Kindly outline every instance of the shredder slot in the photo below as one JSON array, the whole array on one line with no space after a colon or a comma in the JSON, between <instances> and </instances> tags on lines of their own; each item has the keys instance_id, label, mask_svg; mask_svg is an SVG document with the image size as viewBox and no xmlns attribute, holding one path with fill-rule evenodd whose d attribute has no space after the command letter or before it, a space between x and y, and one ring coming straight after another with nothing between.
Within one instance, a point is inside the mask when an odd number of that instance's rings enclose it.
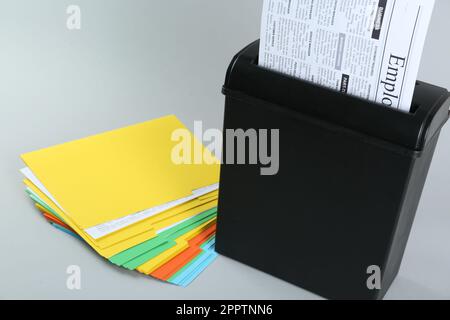
<instances>
[{"instance_id":1,"label":"shredder slot","mask_svg":"<svg viewBox=\"0 0 450 320\"><path fill-rule=\"evenodd\" d=\"M406 148L418 152L422 151L436 132L429 132L442 127L448 119L448 106L445 112L445 117L442 113L443 103L450 95L447 90L418 81L414 95L412 112L406 112L342 93L331 89L318 86L309 82L261 67L257 64L259 51L259 40L240 52L233 60L228 70L224 87L228 92L236 92L269 102L282 108L287 108L296 112L321 119ZM429 126L433 123L439 123L439 125Z\"/></svg>"}]
</instances>

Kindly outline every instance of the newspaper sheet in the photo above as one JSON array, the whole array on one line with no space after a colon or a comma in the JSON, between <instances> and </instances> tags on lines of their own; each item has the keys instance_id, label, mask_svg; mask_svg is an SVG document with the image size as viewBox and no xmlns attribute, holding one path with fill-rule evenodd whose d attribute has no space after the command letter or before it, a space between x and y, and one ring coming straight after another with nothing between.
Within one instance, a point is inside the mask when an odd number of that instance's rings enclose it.
<instances>
[{"instance_id":1,"label":"newspaper sheet","mask_svg":"<svg viewBox=\"0 0 450 320\"><path fill-rule=\"evenodd\" d=\"M261 31L259 65L295 77L348 94L376 102L388 107L410 111L416 81L425 40L434 5L434 0L264 0Z\"/></svg>"}]
</instances>

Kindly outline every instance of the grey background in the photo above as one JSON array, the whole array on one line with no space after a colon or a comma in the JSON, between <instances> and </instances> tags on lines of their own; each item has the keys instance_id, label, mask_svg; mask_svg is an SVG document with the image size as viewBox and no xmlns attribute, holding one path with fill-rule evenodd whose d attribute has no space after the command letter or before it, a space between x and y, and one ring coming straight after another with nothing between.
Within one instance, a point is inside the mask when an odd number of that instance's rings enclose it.
<instances>
[{"instance_id":1,"label":"grey background","mask_svg":"<svg viewBox=\"0 0 450 320\"><path fill-rule=\"evenodd\" d=\"M227 65L238 50L258 37L262 1L255 0L179 0L175 1L59 0L0 0L0 193L2 208L0 215L0 298L89 299L93 298L184 299L313 299L317 296L221 256L192 285L185 289L161 283L133 272L126 272L106 262L78 241L50 227L39 215L24 193L19 170L22 166L19 154L168 114L175 114L192 129L194 120L204 120L205 127L222 128L223 101L220 91ZM399 277L388 294L387 299L431 298L438 299L450 298L450 128L445 128L429 176ZM450 88L450 44L448 40L450 0L438 0L425 51L419 79ZM66 9L69 4L79 4L82 10L82 31L66 30ZM73 264L82 267L82 291L66 290L66 267Z\"/></svg>"}]
</instances>

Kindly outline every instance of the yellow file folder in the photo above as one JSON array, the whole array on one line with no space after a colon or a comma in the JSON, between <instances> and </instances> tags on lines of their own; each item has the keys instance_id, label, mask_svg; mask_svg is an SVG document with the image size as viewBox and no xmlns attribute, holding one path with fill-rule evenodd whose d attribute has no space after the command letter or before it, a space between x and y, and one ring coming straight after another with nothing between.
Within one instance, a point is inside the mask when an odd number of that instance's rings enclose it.
<instances>
[{"instance_id":1,"label":"yellow file folder","mask_svg":"<svg viewBox=\"0 0 450 320\"><path fill-rule=\"evenodd\" d=\"M132 214L178 199L192 195L192 191L218 182L220 166L207 164L177 165L171 159L172 151L177 142L172 141L172 134L177 130L188 130L174 115L154 120L41 150L22 155L22 159L63 208L66 216L81 229L85 229ZM208 150L201 145L202 153L209 154ZM191 133L192 145L198 143Z\"/></svg>"}]
</instances>

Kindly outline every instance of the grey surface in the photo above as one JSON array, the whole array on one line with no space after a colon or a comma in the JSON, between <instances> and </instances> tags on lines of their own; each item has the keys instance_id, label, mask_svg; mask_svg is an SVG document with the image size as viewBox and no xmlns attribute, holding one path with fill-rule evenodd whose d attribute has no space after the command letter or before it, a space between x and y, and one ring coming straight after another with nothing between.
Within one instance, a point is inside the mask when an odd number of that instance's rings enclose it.
<instances>
[{"instance_id":1,"label":"grey surface","mask_svg":"<svg viewBox=\"0 0 450 320\"><path fill-rule=\"evenodd\" d=\"M133 272L126 272L107 263L78 241L50 227L38 214L24 193L19 170L22 166L19 154L168 114L175 114L192 129L194 120L204 120L205 127L222 128L223 98L220 92L227 66L234 53L250 42L258 38L261 4L259 0L207 0L147 1L87 0L83 1L49 0L1 0L0 5L0 193L2 201L0 228L0 298L87 299L96 298L155 299L313 299L317 296L221 256L192 285L185 289L161 283ZM450 299L450 127L443 132L429 176L399 277L388 294L387 299L418 298ZM448 40L450 0L438 0L419 78L450 89L450 44ZM66 9L69 4L79 4L82 10L82 31L68 31L65 26ZM78 264L82 270L82 291L66 290L66 267Z\"/></svg>"}]
</instances>

